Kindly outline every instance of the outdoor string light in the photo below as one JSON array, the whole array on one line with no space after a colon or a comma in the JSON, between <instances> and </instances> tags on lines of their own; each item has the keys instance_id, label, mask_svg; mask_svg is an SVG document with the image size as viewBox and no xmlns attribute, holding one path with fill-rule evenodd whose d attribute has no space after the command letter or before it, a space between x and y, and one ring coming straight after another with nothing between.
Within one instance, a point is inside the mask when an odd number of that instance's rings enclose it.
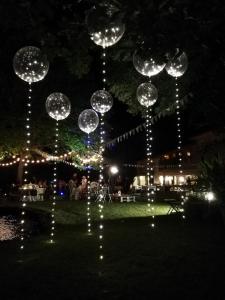
<instances>
[{"instance_id":1,"label":"outdoor string light","mask_svg":"<svg viewBox=\"0 0 225 300\"><path fill-rule=\"evenodd\" d=\"M168 74L173 77L175 78L175 100L176 106L177 128L177 145L178 163L179 173L181 177L183 174L183 169L182 142L182 136L181 123L180 104L180 100L178 82L178 77L180 77L186 72L188 65L188 61L187 56L185 52L180 53L178 48L178 53L166 64L165 68ZM184 205L184 195L181 194L182 206ZM182 218L185 219L185 213L183 208L182 211Z\"/></svg>"},{"instance_id":2,"label":"outdoor string light","mask_svg":"<svg viewBox=\"0 0 225 300\"><path fill-rule=\"evenodd\" d=\"M103 258L103 246L102 242L103 238L103 217L104 219L103 210L103 163L104 141L104 114L111 108L113 103L111 95L106 91L106 48L115 45L122 37L125 31L125 25L119 18L115 17L116 15L113 6L108 7L106 4L104 7L92 8L89 13L87 19L88 30L89 30L91 40L97 45L102 47L102 83L103 89L94 93L91 99L91 102L93 109L100 113L100 153L101 157L100 162L99 185L99 202L98 200L100 221L99 230L100 251L99 258L101 261Z\"/></svg>"},{"instance_id":3,"label":"outdoor string light","mask_svg":"<svg viewBox=\"0 0 225 300\"><path fill-rule=\"evenodd\" d=\"M79 114L78 121L78 125L80 129L81 130L86 133L87 133L87 146L88 156L90 153L90 133L94 131L95 131L98 126L99 122L99 118L97 113L93 110L91 109L87 109L83 111ZM91 212L90 207L91 203L90 188L90 161L91 160L87 161L87 230L88 234L92 234L91 221Z\"/></svg>"},{"instance_id":4,"label":"outdoor string light","mask_svg":"<svg viewBox=\"0 0 225 300\"><path fill-rule=\"evenodd\" d=\"M25 160L28 160L30 154L31 138L31 127L32 105L32 83L37 82L43 79L47 75L49 67L49 63L46 56L43 54L39 48L31 46L27 46L17 51L14 57L13 62L13 67L15 72L18 77L29 84L28 88L27 107L27 113L25 123L26 140L25 155ZM21 221L21 236L20 238L21 242L20 249L23 250L24 248L24 233L25 215L25 211L26 203L22 202ZM24 181L23 179L24 184L28 184L28 170L27 166L29 165L25 161L24 168ZM22 200L25 201L25 194Z\"/></svg>"},{"instance_id":5,"label":"outdoor string light","mask_svg":"<svg viewBox=\"0 0 225 300\"><path fill-rule=\"evenodd\" d=\"M58 154L58 149L59 129L59 125L58 121L66 119L69 115L71 110L71 106L70 101L67 96L61 93L56 92L51 94L47 97L46 104L45 104L48 115L55 120L56 120L55 125L55 133L54 150L54 154L57 158ZM51 222L50 239L50 243L54 243L55 219L55 211L57 192L57 162L55 159L54 163L53 172L53 197L51 213Z\"/></svg>"}]
</instances>

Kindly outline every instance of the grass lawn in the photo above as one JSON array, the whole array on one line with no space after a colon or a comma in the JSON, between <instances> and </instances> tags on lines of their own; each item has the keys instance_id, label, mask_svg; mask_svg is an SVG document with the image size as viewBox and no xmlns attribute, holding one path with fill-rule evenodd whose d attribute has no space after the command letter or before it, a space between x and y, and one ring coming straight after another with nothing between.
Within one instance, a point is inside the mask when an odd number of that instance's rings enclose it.
<instances>
[{"instance_id":1,"label":"grass lawn","mask_svg":"<svg viewBox=\"0 0 225 300\"><path fill-rule=\"evenodd\" d=\"M1 283L0 299L5 300L24 299L108 299L201 299L225 299L225 288L224 284L225 272L225 250L224 227L220 220L187 219L183 221L179 214L164 215L168 208L163 205L156 205L156 229L151 229L150 224L150 219L146 214L146 203L115 203L105 205L104 248L105 257L102 263L98 261L98 235L97 223L93 223L93 235L89 236L86 233L86 212L84 203L64 202L58 204L56 218L57 222L56 243L48 244L48 232L44 232L27 240L23 256L23 262L18 262L18 241L0 242L0 249ZM51 203L33 203L31 209L48 211ZM97 206L92 209L93 220L97 218Z\"/></svg>"}]
</instances>

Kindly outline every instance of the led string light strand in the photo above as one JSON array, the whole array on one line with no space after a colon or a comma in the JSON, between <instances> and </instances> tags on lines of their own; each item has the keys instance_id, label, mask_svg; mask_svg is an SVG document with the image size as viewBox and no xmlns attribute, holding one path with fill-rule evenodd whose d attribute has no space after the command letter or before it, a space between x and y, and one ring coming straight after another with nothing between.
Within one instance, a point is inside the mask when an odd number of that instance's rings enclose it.
<instances>
[{"instance_id":1,"label":"led string light strand","mask_svg":"<svg viewBox=\"0 0 225 300\"><path fill-rule=\"evenodd\" d=\"M100 158L99 185L99 201L98 205L99 211L99 216L100 220L99 225L99 260L103 260L104 257L103 252L103 235L104 231L103 230L104 226L103 222L104 218L104 201L103 180L103 162L104 142L104 115L102 112L100 115ZM106 50L105 46L103 46L102 59L102 80L103 90L106 90Z\"/></svg>"},{"instance_id":2,"label":"led string light strand","mask_svg":"<svg viewBox=\"0 0 225 300\"><path fill-rule=\"evenodd\" d=\"M106 49L107 48L103 47L102 58L102 76L103 90L107 89L106 88Z\"/></svg>"},{"instance_id":3,"label":"led string light strand","mask_svg":"<svg viewBox=\"0 0 225 300\"><path fill-rule=\"evenodd\" d=\"M54 243L55 229L55 210L57 194L57 161L54 161L53 172L53 197L51 213L51 222L50 239L50 243ZM59 130L58 125L58 121L56 121L55 130L55 142L54 146L55 150L54 151L54 155L57 156L58 154L58 135L59 137L58 130Z\"/></svg>"},{"instance_id":4,"label":"led string light strand","mask_svg":"<svg viewBox=\"0 0 225 300\"><path fill-rule=\"evenodd\" d=\"M151 223L151 227L153 228L155 227L154 218L155 218L154 213L154 191L153 187L154 181L154 165L152 157L152 142L153 138L152 133L152 126L151 119L152 109L151 107L147 107L146 112L146 134L147 162L146 166L147 176L147 202L148 210L151 214L152 221Z\"/></svg>"},{"instance_id":5,"label":"led string light strand","mask_svg":"<svg viewBox=\"0 0 225 300\"><path fill-rule=\"evenodd\" d=\"M177 125L177 147L178 161L178 165L179 173L182 177L183 173L183 165L182 146L182 139L181 124L180 105L179 94L179 90L178 86L177 77L175 77L175 89L176 107ZM181 193L181 202L182 206L184 206L184 195L182 195L182 190ZM182 209L182 218L185 219L185 213L183 207Z\"/></svg>"},{"instance_id":6,"label":"led string light strand","mask_svg":"<svg viewBox=\"0 0 225 300\"><path fill-rule=\"evenodd\" d=\"M31 116L32 110L31 112L32 104L32 100L31 102L32 95L32 91L31 82L29 82L28 94L27 105L27 113L25 125L26 139L25 157L24 170L24 177L23 184L27 184L28 182L28 164L26 161L28 160L30 151L31 135L31 125L30 127L31 120ZM26 205L25 200L26 202L26 196L24 192L22 203L21 216L21 222L20 220L21 226L20 245L20 249L23 250L24 248L25 228L25 218L26 210L25 212Z\"/></svg>"},{"instance_id":7,"label":"led string light strand","mask_svg":"<svg viewBox=\"0 0 225 300\"><path fill-rule=\"evenodd\" d=\"M103 255L103 227L104 227L103 223L104 217L103 213L104 205L103 183L103 162L104 142L104 114L101 114L100 117L100 157L101 155L100 162L99 181L99 202L98 200L99 216L100 220L99 225L99 259L102 260L103 260L104 256Z\"/></svg>"},{"instance_id":8,"label":"led string light strand","mask_svg":"<svg viewBox=\"0 0 225 300\"><path fill-rule=\"evenodd\" d=\"M90 184L90 163L88 163L87 166L87 230L88 234L90 234L92 233L91 222L91 212L90 208L91 202ZM90 136L88 132L87 139L87 147L88 157L90 154Z\"/></svg>"}]
</instances>

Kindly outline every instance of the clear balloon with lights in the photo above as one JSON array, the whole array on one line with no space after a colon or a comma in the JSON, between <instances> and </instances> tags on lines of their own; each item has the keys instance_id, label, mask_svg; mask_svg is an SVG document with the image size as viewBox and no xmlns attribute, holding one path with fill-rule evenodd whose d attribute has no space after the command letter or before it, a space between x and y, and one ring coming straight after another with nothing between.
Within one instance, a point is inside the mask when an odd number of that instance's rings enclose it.
<instances>
[{"instance_id":1,"label":"clear balloon with lights","mask_svg":"<svg viewBox=\"0 0 225 300\"><path fill-rule=\"evenodd\" d=\"M152 84L150 82L146 82L139 85L137 89L137 98L139 102L142 106L149 107L155 104L157 100L158 96L158 92L156 87Z\"/></svg>"},{"instance_id":2,"label":"clear balloon with lights","mask_svg":"<svg viewBox=\"0 0 225 300\"><path fill-rule=\"evenodd\" d=\"M46 101L46 110L50 117L58 121L65 119L68 117L71 111L71 105L70 101L67 96L62 93L56 92L49 95Z\"/></svg>"},{"instance_id":3,"label":"clear balloon with lights","mask_svg":"<svg viewBox=\"0 0 225 300\"><path fill-rule=\"evenodd\" d=\"M174 77L179 77L183 75L186 71L188 67L188 60L187 56L185 52L180 53L182 54L179 53L172 58L166 65L165 68L168 74Z\"/></svg>"},{"instance_id":4,"label":"clear balloon with lights","mask_svg":"<svg viewBox=\"0 0 225 300\"><path fill-rule=\"evenodd\" d=\"M30 83L37 82L41 80L45 77L48 72L49 67L49 63L46 55L42 53L42 52L39 48L31 46L27 46L22 48L17 51L15 55L13 60L13 64L14 70L17 76L23 80Z\"/></svg>"},{"instance_id":5,"label":"clear balloon with lights","mask_svg":"<svg viewBox=\"0 0 225 300\"><path fill-rule=\"evenodd\" d=\"M82 111L79 116L78 119L78 125L80 129L84 132L88 134L94 131L98 126L99 122L99 118L97 113L92 109L87 109L83 111Z\"/></svg>"},{"instance_id":6,"label":"clear balloon with lights","mask_svg":"<svg viewBox=\"0 0 225 300\"><path fill-rule=\"evenodd\" d=\"M103 114L109 111L111 108L113 104L113 99L110 93L105 90L99 90L95 92L94 92L91 98L91 105L94 110L102 114Z\"/></svg>"},{"instance_id":7,"label":"clear balloon with lights","mask_svg":"<svg viewBox=\"0 0 225 300\"><path fill-rule=\"evenodd\" d=\"M159 73L163 70L166 64L164 60L164 59L163 55L159 55L159 54L154 52L151 48L148 48L143 46L134 52L133 57L133 64L136 70L141 74L145 76L151 77L158 74Z\"/></svg>"},{"instance_id":8,"label":"clear balloon with lights","mask_svg":"<svg viewBox=\"0 0 225 300\"><path fill-rule=\"evenodd\" d=\"M87 24L91 39L95 44L100 46L104 48L109 47L117 43L122 37L125 31L125 26L123 22L121 17L119 17L115 10L116 9L112 6L105 6L91 9L87 17Z\"/></svg>"}]
</instances>

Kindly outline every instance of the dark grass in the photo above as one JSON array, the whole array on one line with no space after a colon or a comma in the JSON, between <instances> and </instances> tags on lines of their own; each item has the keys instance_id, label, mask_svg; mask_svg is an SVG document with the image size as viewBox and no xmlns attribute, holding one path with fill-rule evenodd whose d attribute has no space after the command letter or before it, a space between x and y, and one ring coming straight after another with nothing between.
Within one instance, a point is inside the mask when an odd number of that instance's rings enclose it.
<instances>
[{"instance_id":1,"label":"dark grass","mask_svg":"<svg viewBox=\"0 0 225 300\"><path fill-rule=\"evenodd\" d=\"M108 206L114 220L106 220L104 230L104 246L105 258L103 262L98 262L98 241L97 236L98 230L95 224L92 237L86 234L86 227L85 222L59 223L57 227L56 244L49 244L47 232L27 240L25 249L22 258L24 262L18 262L18 241L5 242L0 244L0 262L1 268L0 289L0 299L4 300L23 299L157 299L225 299L225 232L222 222L218 219L209 220L193 219L182 220L180 215L158 216L156 220L157 227L151 230L149 217L141 217L140 213L134 218L128 218L127 215L135 214L137 206L117 204L119 206ZM69 215L74 214L76 217L77 207L70 203L62 205ZM115 218L117 209L121 216L124 212L125 218ZM80 213L83 204L78 204ZM49 206L45 203L45 209Z\"/></svg>"}]
</instances>

